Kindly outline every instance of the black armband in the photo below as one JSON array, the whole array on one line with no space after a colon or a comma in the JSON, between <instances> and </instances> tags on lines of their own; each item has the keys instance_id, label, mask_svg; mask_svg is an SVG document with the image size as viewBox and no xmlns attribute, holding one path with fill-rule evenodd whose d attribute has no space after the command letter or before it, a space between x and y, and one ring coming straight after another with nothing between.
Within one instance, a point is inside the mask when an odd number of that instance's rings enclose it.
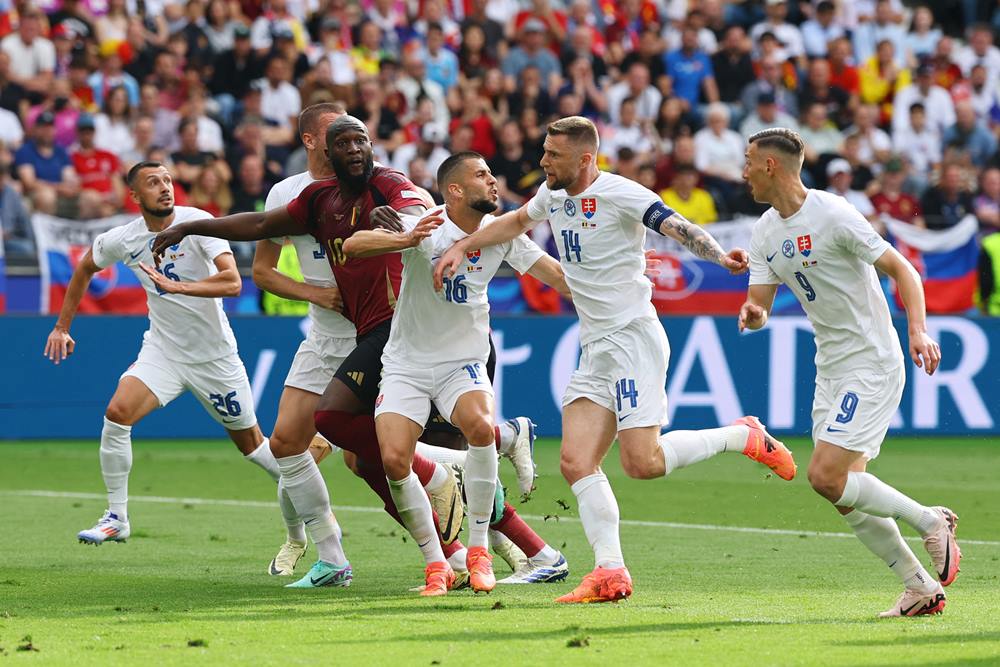
<instances>
[{"instance_id":1,"label":"black armband","mask_svg":"<svg viewBox=\"0 0 1000 667\"><path fill-rule=\"evenodd\" d=\"M644 226L658 233L662 234L660 229L663 221L667 219L676 212L667 206L661 201L657 201L650 205L643 215L642 222Z\"/></svg>"}]
</instances>

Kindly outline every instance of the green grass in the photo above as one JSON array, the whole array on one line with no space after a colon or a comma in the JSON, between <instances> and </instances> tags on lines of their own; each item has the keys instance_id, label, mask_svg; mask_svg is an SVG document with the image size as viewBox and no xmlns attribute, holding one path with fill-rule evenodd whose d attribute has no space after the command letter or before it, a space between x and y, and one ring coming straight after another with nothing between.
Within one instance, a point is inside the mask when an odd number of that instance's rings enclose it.
<instances>
[{"instance_id":1,"label":"green grass","mask_svg":"<svg viewBox=\"0 0 1000 667\"><path fill-rule=\"evenodd\" d=\"M542 473L535 497L518 508L549 542L566 553L572 569L571 583L505 588L478 597L465 590L437 600L423 600L406 589L421 582L421 561L415 545L384 514L356 509L337 510L356 577L350 589L287 590L264 570L283 535L277 510L259 503L273 501L274 486L225 442L136 442L131 490L132 540L90 548L75 542L75 532L91 525L105 507L101 499L27 496L18 491L101 492L96 443L0 443L0 660L73 664L194 664L523 665L600 664L849 665L1000 664L1000 479L1000 446L987 440L896 440L887 444L872 471L927 503L948 503L962 518L959 537L988 544L965 543L962 576L949 590L948 610L940 617L878 621L872 617L895 600L900 587L890 572L855 540L811 535L812 531L843 533L847 526L808 487L803 475L787 484L739 456L722 456L662 480L641 482L624 479L616 460L608 465L625 520L793 530L791 535L632 524L623 524L622 539L637 591L629 603L561 607L551 603L592 567L592 556L576 517L574 496L558 475L556 443L542 442L537 453ZM374 496L333 457L322 465L336 506L374 508ZM252 505L184 503L183 498L258 500ZM800 441L793 443L803 473L810 446ZM141 496L177 497L177 502L142 501Z\"/></svg>"}]
</instances>

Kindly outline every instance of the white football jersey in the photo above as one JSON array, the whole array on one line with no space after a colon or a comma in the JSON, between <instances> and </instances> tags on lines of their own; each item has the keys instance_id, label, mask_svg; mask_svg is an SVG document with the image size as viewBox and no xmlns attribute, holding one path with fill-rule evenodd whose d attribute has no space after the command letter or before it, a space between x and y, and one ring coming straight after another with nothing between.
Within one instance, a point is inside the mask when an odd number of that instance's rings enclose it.
<instances>
[{"instance_id":1,"label":"white football jersey","mask_svg":"<svg viewBox=\"0 0 1000 667\"><path fill-rule=\"evenodd\" d=\"M786 284L797 297L814 327L817 351L815 359L818 374L825 378L837 378L861 369L885 373L898 369L903 361L898 335L892 325L889 309L873 265L890 246L861 214L843 198L831 193L810 189L802 208L786 220L772 207L753 226L750 251L750 284Z\"/></svg>"},{"instance_id":2,"label":"white football jersey","mask_svg":"<svg viewBox=\"0 0 1000 667\"><path fill-rule=\"evenodd\" d=\"M654 204L663 204L659 196L635 182L615 174L601 172L598 178L582 193L570 197L565 190L551 191L544 182L527 205L527 214L534 220L548 219L580 322L580 343L586 344L615 332L639 317L656 315L651 299L651 283L645 275L646 264L643 247L645 236L644 218Z\"/></svg>"},{"instance_id":3,"label":"white football jersey","mask_svg":"<svg viewBox=\"0 0 1000 667\"><path fill-rule=\"evenodd\" d=\"M151 267L155 266L151 249L156 233L149 230L143 218L139 217L128 223L105 232L95 239L92 249L93 258L98 267L105 268L120 260L134 272L146 291L149 314L150 328L144 335L144 342L158 347L169 360L185 363L195 363L214 360L237 352L237 344L222 306L222 299L190 296L160 292L155 284L139 266L140 261ZM171 279L186 282L200 281L218 272L213 260L220 255L232 252L228 241L202 236L187 236L178 244L167 248L160 262L159 272ZM213 217L208 213L196 208L177 206L173 224Z\"/></svg>"},{"instance_id":4,"label":"white football jersey","mask_svg":"<svg viewBox=\"0 0 1000 667\"><path fill-rule=\"evenodd\" d=\"M328 260L325 247L310 234L288 237L294 246L305 283L322 287L336 287L336 281ZM355 325L340 313L309 303L309 314L317 330L326 336L336 338L356 338ZM274 185L269 192L265 202L265 210L271 210L285 206L298 196L306 187L317 180L307 171L289 177ZM271 240L280 245L284 243L284 237Z\"/></svg>"},{"instance_id":5,"label":"white football jersey","mask_svg":"<svg viewBox=\"0 0 1000 667\"><path fill-rule=\"evenodd\" d=\"M444 289L438 293L433 286L433 270L435 261L456 242L468 236L442 213L446 221L418 246L402 251L403 272L400 293L394 311L390 337L384 352L384 365L425 368L462 361L478 361L485 363L489 354L489 338L490 324L487 288L489 282L505 260L518 272L524 273L546 253L524 235L504 243L469 253L453 278L445 280ZM403 215L403 226L412 230L420 217ZM486 226L494 217L486 215L481 224Z\"/></svg>"}]
</instances>

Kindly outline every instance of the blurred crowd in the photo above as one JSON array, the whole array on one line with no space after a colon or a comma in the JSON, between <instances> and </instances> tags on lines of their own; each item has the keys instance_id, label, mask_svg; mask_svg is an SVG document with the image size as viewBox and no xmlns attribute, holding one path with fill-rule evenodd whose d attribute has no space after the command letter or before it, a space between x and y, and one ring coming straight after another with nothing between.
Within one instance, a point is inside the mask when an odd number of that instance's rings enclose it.
<instances>
[{"instance_id":1,"label":"blurred crowd","mask_svg":"<svg viewBox=\"0 0 1000 667\"><path fill-rule=\"evenodd\" d=\"M340 102L371 129L379 161L399 169L439 198L434 177L438 165L452 151L472 149L485 155L498 178L505 207L520 206L543 178L538 163L545 125L553 118L577 114L594 119L601 131L600 165L657 190L669 205L701 225L759 211L741 180L746 135L776 124L798 129L807 143L806 185L839 192L874 222L883 213L928 229L946 229L971 212L985 231L1000 230L1000 48L1000 1L944 0L921 5L893 0L822 0L817 2L688 0L361 0L0 0L0 211L7 255L32 254L30 211L84 219L137 210L124 191L121 175L135 161L155 158L171 165L178 185L178 201L218 214L261 209L271 184L306 167L295 124L301 108L317 102Z\"/></svg>"}]
</instances>

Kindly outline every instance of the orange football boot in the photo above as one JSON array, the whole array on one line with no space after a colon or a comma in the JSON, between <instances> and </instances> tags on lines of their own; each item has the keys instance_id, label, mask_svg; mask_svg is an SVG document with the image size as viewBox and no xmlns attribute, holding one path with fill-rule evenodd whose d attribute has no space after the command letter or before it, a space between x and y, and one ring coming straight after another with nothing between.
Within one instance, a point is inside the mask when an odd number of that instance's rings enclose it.
<instances>
[{"instance_id":1,"label":"orange football boot","mask_svg":"<svg viewBox=\"0 0 1000 667\"><path fill-rule=\"evenodd\" d=\"M425 587L420 593L421 596L441 596L446 594L453 584L455 579L455 575L449 564L445 561L429 563L425 569Z\"/></svg>"},{"instance_id":2,"label":"orange football boot","mask_svg":"<svg viewBox=\"0 0 1000 667\"><path fill-rule=\"evenodd\" d=\"M598 567L583 578L582 582L572 591L556 599L556 603L589 603L614 602L628 598L632 594L633 588L629 571L625 567L610 569Z\"/></svg>"},{"instance_id":3,"label":"orange football boot","mask_svg":"<svg viewBox=\"0 0 1000 667\"><path fill-rule=\"evenodd\" d=\"M749 429L749 434L743 454L752 460L759 462L767 466L780 477L786 480L792 480L795 476L797 469L792 453L779 441L770 435L757 417L753 416L746 416L735 421L732 425L746 425Z\"/></svg>"},{"instance_id":4,"label":"orange football boot","mask_svg":"<svg viewBox=\"0 0 1000 667\"><path fill-rule=\"evenodd\" d=\"M496 584L496 580L492 568L492 557L485 547L469 547L467 554L467 566L469 573L470 586L474 592L489 592L493 590Z\"/></svg>"}]
</instances>

